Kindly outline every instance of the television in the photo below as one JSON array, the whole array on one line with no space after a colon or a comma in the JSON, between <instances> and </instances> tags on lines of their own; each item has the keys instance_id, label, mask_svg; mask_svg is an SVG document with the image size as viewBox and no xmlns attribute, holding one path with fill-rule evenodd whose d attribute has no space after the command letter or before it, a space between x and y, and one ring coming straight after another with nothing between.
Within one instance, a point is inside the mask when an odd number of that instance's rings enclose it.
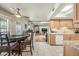
<instances>
[{"instance_id":1,"label":"television","mask_svg":"<svg viewBox=\"0 0 79 59\"><path fill-rule=\"evenodd\" d=\"M47 32L47 28L42 28L43 33L44 32Z\"/></svg>"}]
</instances>

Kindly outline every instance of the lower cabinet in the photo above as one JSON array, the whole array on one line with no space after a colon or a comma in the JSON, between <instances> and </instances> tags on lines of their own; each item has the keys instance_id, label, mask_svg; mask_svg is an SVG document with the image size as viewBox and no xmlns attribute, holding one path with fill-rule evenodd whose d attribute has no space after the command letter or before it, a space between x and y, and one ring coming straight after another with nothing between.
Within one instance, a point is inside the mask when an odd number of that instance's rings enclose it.
<instances>
[{"instance_id":1,"label":"lower cabinet","mask_svg":"<svg viewBox=\"0 0 79 59\"><path fill-rule=\"evenodd\" d=\"M64 46L64 56L79 56L79 50L77 50L77 49L70 46Z\"/></svg>"},{"instance_id":2,"label":"lower cabinet","mask_svg":"<svg viewBox=\"0 0 79 59\"><path fill-rule=\"evenodd\" d=\"M71 36L71 40L79 40L79 34L74 34Z\"/></svg>"},{"instance_id":3,"label":"lower cabinet","mask_svg":"<svg viewBox=\"0 0 79 59\"><path fill-rule=\"evenodd\" d=\"M50 39L50 43L51 45L55 45L56 43L56 38L55 37L56 35L51 34L50 37L51 41Z\"/></svg>"},{"instance_id":4,"label":"lower cabinet","mask_svg":"<svg viewBox=\"0 0 79 59\"><path fill-rule=\"evenodd\" d=\"M49 38L48 41L50 45L63 45L63 40L64 42L63 38L63 34L49 34Z\"/></svg>"},{"instance_id":5,"label":"lower cabinet","mask_svg":"<svg viewBox=\"0 0 79 59\"><path fill-rule=\"evenodd\" d=\"M63 34L64 36L64 40L79 40L79 34Z\"/></svg>"},{"instance_id":6,"label":"lower cabinet","mask_svg":"<svg viewBox=\"0 0 79 59\"><path fill-rule=\"evenodd\" d=\"M55 39L55 35L53 34L49 34L48 37L48 43L51 45L55 45L56 44Z\"/></svg>"},{"instance_id":7,"label":"lower cabinet","mask_svg":"<svg viewBox=\"0 0 79 59\"><path fill-rule=\"evenodd\" d=\"M64 40L70 40L71 39L71 35L69 34L63 34Z\"/></svg>"}]
</instances>

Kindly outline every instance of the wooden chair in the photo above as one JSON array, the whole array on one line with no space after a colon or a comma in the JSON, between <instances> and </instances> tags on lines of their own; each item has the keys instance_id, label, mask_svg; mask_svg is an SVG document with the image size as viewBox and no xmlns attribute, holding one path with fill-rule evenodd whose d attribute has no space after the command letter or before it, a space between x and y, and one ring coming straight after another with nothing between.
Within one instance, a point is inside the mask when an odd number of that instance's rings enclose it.
<instances>
[{"instance_id":1,"label":"wooden chair","mask_svg":"<svg viewBox=\"0 0 79 59\"><path fill-rule=\"evenodd\" d=\"M30 47L30 50L28 51L23 51L26 52L30 52L31 54L32 55L33 55L32 50L34 49L33 44L33 32L28 32L29 37L23 41L21 43L22 47L26 47L24 49L28 50L27 49L27 47Z\"/></svg>"},{"instance_id":2,"label":"wooden chair","mask_svg":"<svg viewBox=\"0 0 79 59\"><path fill-rule=\"evenodd\" d=\"M20 54L22 57L22 52L25 48L26 50L26 47L24 41L27 37L24 37L20 39L22 39L22 40L18 42L19 46L18 44L16 48L11 51L13 52L17 52L19 56ZM21 35L11 35L14 36L23 36ZM20 50L19 51L19 49L20 49Z\"/></svg>"},{"instance_id":3,"label":"wooden chair","mask_svg":"<svg viewBox=\"0 0 79 59\"><path fill-rule=\"evenodd\" d=\"M6 55L10 56L13 49L16 48L18 44L16 43L18 42L11 42L8 38L7 34L0 34L0 55L6 56Z\"/></svg>"},{"instance_id":4,"label":"wooden chair","mask_svg":"<svg viewBox=\"0 0 79 59\"><path fill-rule=\"evenodd\" d=\"M34 33L32 32L31 37L32 43L32 47L34 51L34 46L33 39Z\"/></svg>"}]
</instances>

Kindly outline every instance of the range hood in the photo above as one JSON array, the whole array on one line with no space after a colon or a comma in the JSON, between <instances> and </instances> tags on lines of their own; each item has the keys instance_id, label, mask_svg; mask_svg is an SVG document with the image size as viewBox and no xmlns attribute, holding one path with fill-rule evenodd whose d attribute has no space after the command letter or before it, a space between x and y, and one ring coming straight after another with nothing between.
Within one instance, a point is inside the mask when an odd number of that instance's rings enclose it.
<instances>
[{"instance_id":1,"label":"range hood","mask_svg":"<svg viewBox=\"0 0 79 59\"><path fill-rule=\"evenodd\" d=\"M79 24L79 20L74 20L75 25L76 24Z\"/></svg>"}]
</instances>

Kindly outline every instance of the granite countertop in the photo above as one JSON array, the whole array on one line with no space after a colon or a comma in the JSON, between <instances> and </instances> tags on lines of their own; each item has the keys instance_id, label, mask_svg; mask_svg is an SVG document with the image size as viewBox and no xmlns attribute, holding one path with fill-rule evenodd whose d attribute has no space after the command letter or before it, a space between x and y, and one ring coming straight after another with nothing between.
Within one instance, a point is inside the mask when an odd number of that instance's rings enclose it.
<instances>
[{"instance_id":1,"label":"granite countertop","mask_svg":"<svg viewBox=\"0 0 79 59\"><path fill-rule=\"evenodd\" d=\"M61 35L66 34L70 34L75 35L73 34L78 35L79 35L79 33L47 33L50 34L63 34Z\"/></svg>"},{"instance_id":2,"label":"granite countertop","mask_svg":"<svg viewBox=\"0 0 79 59\"><path fill-rule=\"evenodd\" d=\"M66 34L75 34L73 33L47 33L50 34L63 34L61 35Z\"/></svg>"}]
</instances>

